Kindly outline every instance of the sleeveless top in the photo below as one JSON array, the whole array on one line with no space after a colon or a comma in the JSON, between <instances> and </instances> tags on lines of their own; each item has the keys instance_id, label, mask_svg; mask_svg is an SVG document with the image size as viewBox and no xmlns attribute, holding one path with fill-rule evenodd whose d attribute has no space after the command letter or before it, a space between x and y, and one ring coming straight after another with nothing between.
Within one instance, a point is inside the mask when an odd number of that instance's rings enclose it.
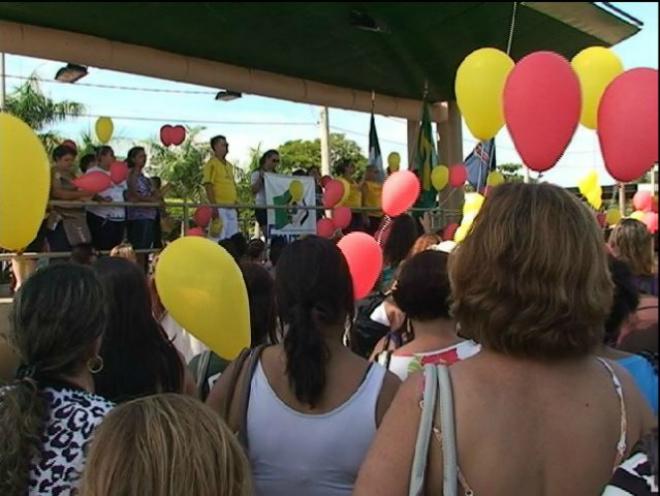
<instances>
[{"instance_id":1,"label":"sleeveless top","mask_svg":"<svg viewBox=\"0 0 660 496\"><path fill-rule=\"evenodd\" d=\"M87 447L94 430L114 406L114 405L103 398L66 383L51 382L40 385L40 391L46 403L47 413L40 454L33 459L30 465L28 496L72 495L76 493L84 467ZM2 401L2 389L0 389L0 401Z\"/></svg>"},{"instance_id":2,"label":"sleeveless top","mask_svg":"<svg viewBox=\"0 0 660 496\"><path fill-rule=\"evenodd\" d=\"M618 398L620 407L620 434L616 449L615 459L612 470L614 472L624 459L627 448L627 415L622 386L620 381L614 370L606 360L597 357L596 359L607 371L611 378L614 390ZM459 467L458 470L458 477L460 485L463 489L466 496L476 496L476 493L472 490ZM441 443L441 438L438 430L434 428L434 433Z\"/></svg>"},{"instance_id":3,"label":"sleeveless top","mask_svg":"<svg viewBox=\"0 0 660 496\"><path fill-rule=\"evenodd\" d=\"M332 411L316 415L305 414L294 410L282 401L271 387L260 362L252 379L247 418L247 428L250 441L249 454L258 496L282 495L293 496L350 496L359 470L373 441L376 431L376 406L386 372L384 368L377 365L371 366L364 380L349 400Z\"/></svg>"},{"instance_id":4,"label":"sleeveless top","mask_svg":"<svg viewBox=\"0 0 660 496\"><path fill-rule=\"evenodd\" d=\"M127 210L127 220L155 220L157 215L157 208L151 207L129 207ZM136 178L136 192L139 197L148 197L156 194L150 179L140 172Z\"/></svg>"}]
</instances>

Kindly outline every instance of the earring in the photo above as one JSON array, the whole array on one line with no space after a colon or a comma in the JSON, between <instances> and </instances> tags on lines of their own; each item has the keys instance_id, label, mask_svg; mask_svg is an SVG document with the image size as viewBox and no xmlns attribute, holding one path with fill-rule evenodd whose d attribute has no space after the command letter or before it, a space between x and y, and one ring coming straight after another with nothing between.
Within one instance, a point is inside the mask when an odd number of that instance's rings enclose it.
<instances>
[{"instance_id":1,"label":"earring","mask_svg":"<svg viewBox=\"0 0 660 496\"><path fill-rule=\"evenodd\" d=\"M102 371L104 367L104 363L102 357L98 356L96 356L87 361L87 365L88 371L92 374L97 374Z\"/></svg>"}]
</instances>

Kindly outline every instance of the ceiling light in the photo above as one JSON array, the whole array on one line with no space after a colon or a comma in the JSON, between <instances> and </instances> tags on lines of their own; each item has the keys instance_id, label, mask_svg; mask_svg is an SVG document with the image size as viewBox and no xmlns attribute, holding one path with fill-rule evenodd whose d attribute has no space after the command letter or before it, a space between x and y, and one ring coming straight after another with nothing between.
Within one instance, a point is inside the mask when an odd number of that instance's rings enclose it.
<instances>
[{"instance_id":1,"label":"ceiling light","mask_svg":"<svg viewBox=\"0 0 660 496\"><path fill-rule=\"evenodd\" d=\"M64 68L59 69L54 79L63 83L74 83L87 75L88 71L86 67L78 65L72 64L67 64Z\"/></svg>"},{"instance_id":2,"label":"ceiling light","mask_svg":"<svg viewBox=\"0 0 660 496\"><path fill-rule=\"evenodd\" d=\"M242 97L242 93L227 90L223 90L218 92L215 98L218 101L222 101L226 102L238 99Z\"/></svg>"}]
</instances>

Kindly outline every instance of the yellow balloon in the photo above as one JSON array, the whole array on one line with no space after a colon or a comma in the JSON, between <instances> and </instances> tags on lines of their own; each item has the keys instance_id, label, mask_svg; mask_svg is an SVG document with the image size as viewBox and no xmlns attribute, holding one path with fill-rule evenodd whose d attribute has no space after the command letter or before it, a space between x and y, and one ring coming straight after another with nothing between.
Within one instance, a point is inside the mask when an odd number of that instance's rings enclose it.
<instances>
[{"instance_id":1,"label":"yellow balloon","mask_svg":"<svg viewBox=\"0 0 660 496\"><path fill-rule=\"evenodd\" d=\"M401 158L398 152L393 152L391 153L390 153L387 160L388 160L388 164L390 172L396 172L399 170L400 166Z\"/></svg>"},{"instance_id":2,"label":"yellow balloon","mask_svg":"<svg viewBox=\"0 0 660 496\"><path fill-rule=\"evenodd\" d=\"M598 185L589 192L587 196L587 201L594 209L599 210L602 205L602 188Z\"/></svg>"},{"instance_id":3,"label":"yellow balloon","mask_svg":"<svg viewBox=\"0 0 660 496\"><path fill-rule=\"evenodd\" d=\"M493 171L488 174L486 182L487 186L494 187L504 183L505 182L505 178L502 173L501 173L497 171Z\"/></svg>"},{"instance_id":4,"label":"yellow balloon","mask_svg":"<svg viewBox=\"0 0 660 496\"><path fill-rule=\"evenodd\" d=\"M158 293L166 309L179 324L224 359L231 360L237 357L241 350L250 345L250 315L247 291L242 274L231 255L221 247L207 239L199 237L182 237L170 244L161 254L156 270L155 279Z\"/></svg>"},{"instance_id":5,"label":"yellow balloon","mask_svg":"<svg viewBox=\"0 0 660 496\"><path fill-rule=\"evenodd\" d=\"M454 241L457 243L464 241L468 234L471 227L471 223L469 224L461 224L457 229L454 235Z\"/></svg>"},{"instance_id":6,"label":"yellow balloon","mask_svg":"<svg viewBox=\"0 0 660 496\"><path fill-rule=\"evenodd\" d=\"M467 193L465 196L465 201L464 205L463 210L464 215L473 214L477 214L481 208L484 202L485 198L481 194L477 193ZM465 223L465 218L462 222Z\"/></svg>"},{"instance_id":7,"label":"yellow balloon","mask_svg":"<svg viewBox=\"0 0 660 496\"><path fill-rule=\"evenodd\" d=\"M644 212L638 211L634 211L629 217L629 218L640 221L643 221L645 215Z\"/></svg>"},{"instance_id":8,"label":"yellow balloon","mask_svg":"<svg viewBox=\"0 0 660 496\"><path fill-rule=\"evenodd\" d=\"M599 179L597 171L592 170L584 177L578 182L579 191L586 199L594 188L598 186Z\"/></svg>"},{"instance_id":9,"label":"yellow balloon","mask_svg":"<svg viewBox=\"0 0 660 496\"><path fill-rule=\"evenodd\" d=\"M104 144L108 143L111 139L113 134L114 129L114 125L111 119L107 117L102 117L97 120L95 127L96 134L100 142Z\"/></svg>"},{"instance_id":10,"label":"yellow balloon","mask_svg":"<svg viewBox=\"0 0 660 496\"><path fill-rule=\"evenodd\" d=\"M343 184L344 188L344 193L342 198L338 204L338 206L343 206L349 198L351 193L351 185L346 179L342 178L338 178L339 181Z\"/></svg>"},{"instance_id":11,"label":"yellow balloon","mask_svg":"<svg viewBox=\"0 0 660 496\"><path fill-rule=\"evenodd\" d=\"M221 217L212 220L209 229L209 233L211 237L217 238L221 235L223 228L223 222Z\"/></svg>"},{"instance_id":12,"label":"yellow balloon","mask_svg":"<svg viewBox=\"0 0 660 496\"><path fill-rule=\"evenodd\" d=\"M42 143L30 127L19 119L6 113L0 113L0 247L14 251L21 251L34 240L44 219L50 190L50 168L47 154Z\"/></svg>"},{"instance_id":13,"label":"yellow balloon","mask_svg":"<svg viewBox=\"0 0 660 496\"><path fill-rule=\"evenodd\" d=\"M290 182L289 191L294 202L299 202L302 200L304 193L304 187L302 183L297 180Z\"/></svg>"},{"instance_id":14,"label":"yellow balloon","mask_svg":"<svg viewBox=\"0 0 660 496\"><path fill-rule=\"evenodd\" d=\"M606 88L624 69L622 62L614 52L607 48L594 46L584 49L573 58L572 66L580 81L582 97L582 108L580 122L589 129L596 129L598 109L601 99Z\"/></svg>"},{"instance_id":15,"label":"yellow balloon","mask_svg":"<svg viewBox=\"0 0 660 496\"><path fill-rule=\"evenodd\" d=\"M505 52L492 48L483 48L473 52L464 59L457 72L455 82L455 91L458 105L467 125L474 137L481 141L486 141L494 137L504 125L503 98L504 87L508 76L514 67L514 62Z\"/></svg>"},{"instance_id":16,"label":"yellow balloon","mask_svg":"<svg viewBox=\"0 0 660 496\"><path fill-rule=\"evenodd\" d=\"M431 180L432 184L436 191L441 191L447 186L449 179L449 169L445 166L438 166L432 169Z\"/></svg>"},{"instance_id":17,"label":"yellow balloon","mask_svg":"<svg viewBox=\"0 0 660 496\"><path fill-rule=\"evenodd\" d=\"M609 226L613 226L618 224L621 221L622 217L621 213L618 209L612 208L613 209L608 209L606 213L606 221Z\"/></svg>"}]
</instances>

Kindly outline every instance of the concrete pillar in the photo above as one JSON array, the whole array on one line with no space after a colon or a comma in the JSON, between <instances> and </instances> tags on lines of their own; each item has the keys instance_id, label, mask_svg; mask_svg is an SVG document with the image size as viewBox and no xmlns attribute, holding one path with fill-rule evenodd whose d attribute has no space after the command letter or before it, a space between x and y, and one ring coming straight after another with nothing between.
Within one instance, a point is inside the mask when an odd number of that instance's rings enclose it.
<instances>
[{"instance_id":1,"label":"concrete pillar","mask_svg":"<svg viewBox=\"0 0 660 496\"><path fill-rule=\"evenodd\" d=\"M462 122L460 112L457 103L451 100L448 104L448 120L438 124L438 160L440 165L452 166L463 162L464 158L462 134ZM453 222L460 223L465 196L463 190L448 187L438 195L442 212L443 221L445 225Z\"/></svg>"}]
</instances>

